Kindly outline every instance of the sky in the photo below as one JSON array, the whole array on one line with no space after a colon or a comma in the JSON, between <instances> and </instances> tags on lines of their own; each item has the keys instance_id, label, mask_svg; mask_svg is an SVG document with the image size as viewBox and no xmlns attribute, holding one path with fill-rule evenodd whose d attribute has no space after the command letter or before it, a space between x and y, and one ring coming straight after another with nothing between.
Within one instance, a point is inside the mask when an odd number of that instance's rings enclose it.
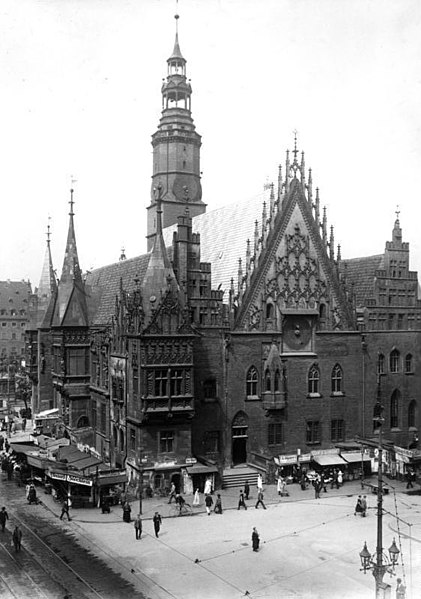
<instances>
[{"instance_id":1,"label":"sky","mask_svg":"<svg viewBox=\"0 0 421 599\"><path fill-rule=\"evenodd\" d=\"M201 0L113 0L1 0L0 7L0 171L1 191L0 280L29 279L34 287L39 285L46 244L46 231L49 222L54 266L61 274L68 224L70 186L74 187L76 233L80 264L83 271L118 261L123 246L128 259L146 252L146 208L149 204L152 169L151 135L156 131L161 113L161 85L174 44L176 12L179 16L179 41L193 89L192 115L202 140L201 159L203 198L209 210L256 196L268 181L276 181L279 162L284 164L286 148L292 149L296 129L299 150L305 152L306 166L312 168L314 187L319 187L321 204L327 207L328 226L334 225L335 243L341 243L342 259L380 254L391 237L398 205L404 241L411 243L411 269L421 271L420 200L421 178L421 2L413 0Z\"/></svg>"}]
</instances>

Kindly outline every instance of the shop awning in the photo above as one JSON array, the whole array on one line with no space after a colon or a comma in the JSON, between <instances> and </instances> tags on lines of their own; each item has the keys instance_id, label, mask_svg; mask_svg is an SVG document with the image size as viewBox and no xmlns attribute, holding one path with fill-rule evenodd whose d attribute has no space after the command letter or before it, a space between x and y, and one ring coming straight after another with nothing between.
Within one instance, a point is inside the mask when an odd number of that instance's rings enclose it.
<instances>
[{"instance_id":1,"label":"shop awning","mask_svg":"<svg viewBox=\"0 0 421 599\"><path fill-rule=\"evenodd\" d=\"M321 466L328 466L347 465L343 458L337 454L325 454L321 455L313 456L312 460Z\"/></svg>"},{"instance_id":2,"label":"shop awning","mask_svg":"<svg viewBox=\"0 0 421 599\"><path fill-rule=\"evenodd\" d=\"M108 475L98 476L98 478L95 478L95 483L97 487L111 486L128 482L128 477L126 472L121 473L111 473Z\"/></svg>"},{"instance_id":3,"label":"shop awning","mask_svg":"<svg viewBox=\"0 0 421 599\"><path fill-rule=\"evenodd\" d=\"M187 470L189 475L198 474L210 474L217 473L219 469L215 466L209 466L202 464L197 463L187 467Z\"/></svg>"},{"instance_id":4,"label":"shop awning","mask_svg":"<svg viewBox=\"0 0 421 599\"><path fill-rule=\"evenodd\" d=\"M38 435L36 438L37 445L41 448L49 448L63 446L67 446L70 444L70 440L63 437L59 439L52 438L45 435Z\"/></svg>"},{"instance_id":5,"label":"shop awning","mask_svg":"<svg viewBox=\"0 0 421 599\"><path fill-rule=\"evenodd\" d=\"M280 455L278 458L274 456L274 461L276 465L281 467L287 465L296 465L298 460L297 456L295 453L294 455L288 456L284 456Z\"/></svg>"},{"instance_id":6,"label":"shop awning","mask_svg":"<svg viewBox=\"0 0 421 599\"><path fill-rule=\"evenodd\" d=\"M369 456L366 454L361 455L361 452L350 452L346 453L342 453L341 456L347 463L361 463L361 461L367 462L371 461Z\"/></svg>"},{"instance_id":7,"label":"shop awning","mask_svg":"<svg viewBox=\"0 0 421 599\"><path fill-rule=\"evenodd\" d=\"M10 445L12 450L17 453L21 453L27 455L33 454L37 455L39 453L39 449L37 446L33 445L15 443L11 443Z\"/></svg>"}]
</instances>

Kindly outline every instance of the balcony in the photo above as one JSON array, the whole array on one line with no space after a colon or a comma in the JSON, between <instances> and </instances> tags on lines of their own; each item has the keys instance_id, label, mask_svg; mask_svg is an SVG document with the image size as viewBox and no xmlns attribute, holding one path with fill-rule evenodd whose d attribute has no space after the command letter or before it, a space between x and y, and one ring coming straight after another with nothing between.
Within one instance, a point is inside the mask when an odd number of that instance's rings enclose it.
<instances>
[{"instance_id":1,"label":"balcony","mask_svg":"<svg viewBox=\"0 0 421 599\"><path fill-rule=\"evenodd\" d=\"M170 414L175 415L180 415L184 414L189 415L193 415L194 411L193 402L194 401L192 396L178 396L176 397L146 397L142 398L144 413L150 415L154 414L155 415L161 414L168 415Z\"/></svg>"},{"instance_id":2,"label":"balcony","mask_svg":"<svg viewBox=\"0 0 421 599\"><path fill-rule=\"evenodd\" d=\"M286 398L285 393L276 392L274 393L270 392L266 392L262 394L262 398L263 408L268 411L272 411L281 410L285 409L286 405Z\"/></svg>"}]
</instances>

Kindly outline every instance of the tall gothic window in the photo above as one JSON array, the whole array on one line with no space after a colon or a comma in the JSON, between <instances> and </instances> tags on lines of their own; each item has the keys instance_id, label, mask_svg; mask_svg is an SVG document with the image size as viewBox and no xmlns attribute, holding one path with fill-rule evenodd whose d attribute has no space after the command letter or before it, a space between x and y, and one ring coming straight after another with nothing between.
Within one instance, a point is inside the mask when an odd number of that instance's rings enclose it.
<instances>
[{"instance_id":1,"label":"tall gothic window","mask_svg":"<svg viewBox=\"0 0 421 599\"><path fill-rule=\"evenodd\" d=\"M409 403L408 410L408 428L416 428L417 424L417 403L414 399Z\"/></svg>"},{"instance_id":2,"label":"tall gothic window","mask_svg":"<svg viewBox=\"0 0 421 599\"><path fill-rule=\"evenodd\" d=\"M178 396L183 394L183 371L181 370L172 370L171 373L171 396Z\"/></svg>"},{"instance_id":3,"label":"tall gothic window","mask_svg":"<svg viewBox=\"0 0 421 599\"><path fill-rule=\"evenodd\" d=\"M163 453L172 452L174 449L174 431L161 431L160 434L160 452Z\"/></svg>"},{"instance_id":4,"label":"tall gothic window","mask_svg":"<svg viewBox=\"0 0 421 599\"><path fill-rule=\"evenodd\" d=\"M381 352L379 355L378 353L377 368L377 373L380 374L384 374L385 370L385 358L383 354Z\"/></svg>"},{"instance_id":5,"label":"tall gothic window","mask_svg":"<svg viewBox=\"0 0 421 599\"><path fill-rule=\"evenodd\" d=\"M319 369L316 365L312 365L312 366L309 371L308 378L308 393L311 394L318 394L319 392L320 373Z\"/></svg>"},{"instance_id":6,"label":"tall gothic window","mask_svg":"<svg viewBox=\"0 0 421 599\"><path fill-rule=\"evenodd\" d=\"M399 395L400 395L398 390L395 390L392 395L391 397L390 406L390 427L393 428L398 428L399 422Z\"/></svg>"},{"instance_id":7,"label":"tall gothic window","mask_svg":"<svg viewBox=\"0 0 421 599\"><path fill-rule=\"evenodd\" d=\"M400 362L400 355L399 350L395 349L390 353L389 360L389 365L390 371L391 373L395 373L399 372Z\"/></svg>"},{"instance_id":8,"label":"tall gothic window","mask_svg":"<svg viewBox=\"0 0 421 599\"><path fill-rule=\"evenodd\" d=\"M331 382L332 393L342 393L343 389L343 373L342 369L339 364L336 364L333 369L332 371Z\"/></svg>"},{"instance_id":9,"label":"tall gothic window","mask_svg":"<svg viewBox=\"0 0 421 599\"><path fill-rule=\"evenodd\" d=\"M333 419L335 420L331 420L331 440L332 442L336 442L343 441L345 438L345 424L344 420L340 419Z\"/></svg>"},{"instance_id":10,"label":"tall gothic window","mask_svg":"<svg viewBox=\"0 0 421 599\"><path fill-rule=\"evenodd\" d=\"M258 374L257 369L253 366L247 371L246 384L246 393L248 397L253 397L257 396Z\"/></svg>"},{"instance_id":11,"label":"tall gothic window","mask_svg":"<svg viewBox=\"0 0 421 599\"><path fill-rule=\"evenodd\" d=\"M168 374L167 370L156 370L155 373L155 396L167 396L167 390Z\"/></svg>"},{"instance_id":12,"label":"tall gothic window","mask_svg":"<svg viewBox=\"0 0 421 599\"><path fill-rule=\"evenodd\" d=\"M413 371L413 362L412 353L411 355L410 353L405 356L405 372L406 374L414 372Z\"/></svg>"},{"instance_id":13,"label":"tall gothic window","mask_svg":"<svg viewBox=\"0 0 421 599\"><path fill-rule=\"evenodd\" d=\"M283 439L282 431L282 423L269 423L268 426L268 445L278 445L282 444L282 437Z\"/></svg>"},{"instance_id":14,"label":"tall gothic window","mask_svg":"<svg viewBox=\"0 0 421 599\"><path fill-rule=\"evenodd\" d=\"M307 421L306 426L306 443L311 444L320 443L321 439L320 422L318 421Z\"/></svg>"}]
</instances>

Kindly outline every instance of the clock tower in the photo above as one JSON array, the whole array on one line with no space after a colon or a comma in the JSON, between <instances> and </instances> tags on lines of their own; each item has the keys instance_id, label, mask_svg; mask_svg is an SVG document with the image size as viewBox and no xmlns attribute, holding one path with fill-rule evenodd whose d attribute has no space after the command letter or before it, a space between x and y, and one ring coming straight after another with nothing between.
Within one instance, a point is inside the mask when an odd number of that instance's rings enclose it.
<instances>
[{"instance_id":1,"label":"clock tower","mask_svg":"<svg viewBox=\"0 0 421 599\"><path fill-rule=\"evenodd\" d=\"M160 185L162 201L162 224L163 228L176 224L179 216L183 215L188 206L190 218L206 212L206 205L202 200L202 192L200 178L200 155L201 137L196 131L191 112L191 102L192 88L186 76L186 61L181 53L178 38L178 22L179 16L175 14L176 24L176 34L173 52L167 61L168 65L167 77L163 81L161 90L162 96L162 114L157 131L152 135L153 157L153 168L151 196L151 203L148 207L148 222L147 229L148 251L152 248L156 233L157 209L155 189Z\"/></svg>"}]
</instances>

